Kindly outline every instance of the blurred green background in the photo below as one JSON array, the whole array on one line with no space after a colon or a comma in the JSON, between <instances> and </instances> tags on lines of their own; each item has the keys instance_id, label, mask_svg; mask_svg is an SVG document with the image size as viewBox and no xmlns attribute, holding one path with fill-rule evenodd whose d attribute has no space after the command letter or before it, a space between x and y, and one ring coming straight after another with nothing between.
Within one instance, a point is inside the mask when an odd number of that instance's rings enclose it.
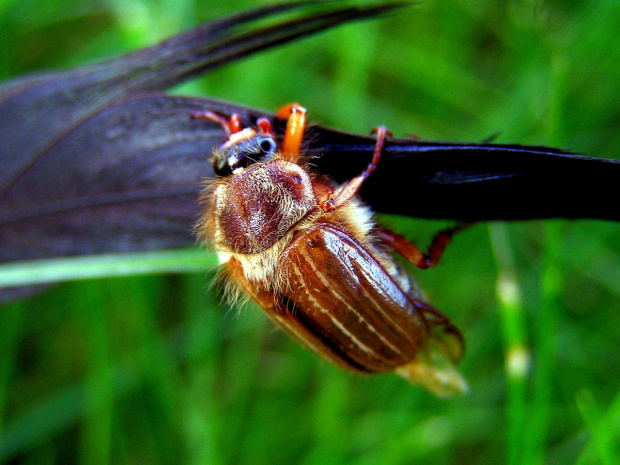
<instances>
[{"instance_id":1,"label":"blurred green background","mask_svg":"<svg viewBox=\"0 0 620 465\"><path fill-rule=\"evenodd\" d=\"M442 401L392 375L365 377L346 373L323 362L284 336L252 305L241 311L220 305L217 293L208 286L213 273L86 280L62 284L33 299L0 307L0 463L39 464L415 464L620 464L620 225L603 221L550 221L480 224L458 236L436 269L415 273L434 305L446 312L465 333L469 347L461 368L472 386L469 396ZM551 145L598 157L620 158L620 3L607 1L429 0L388 18L346 26L218 69L173 91L184 94L206 95L271 110L293 100L306 105L313 120L363 134L382 123L397 135L416 134L428 140L479 141L497 133L496 142ZM0 77L4 79L44 69L64 69L138 49L197 24L268 2L179 0L0 0ZM445 223L381 216L380 220L423 246ZM618 199L600 199L618 209Z\"/></svg>"}]
</instances>

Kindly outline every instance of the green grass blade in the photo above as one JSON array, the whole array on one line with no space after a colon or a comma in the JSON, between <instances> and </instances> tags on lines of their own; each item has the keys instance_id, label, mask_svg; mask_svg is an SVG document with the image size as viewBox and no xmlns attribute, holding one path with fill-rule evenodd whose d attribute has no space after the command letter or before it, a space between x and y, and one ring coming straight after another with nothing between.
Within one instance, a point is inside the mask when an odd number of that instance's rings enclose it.
<instances>
[{"instance_id":1,"label":"green grass blade","mask_svg":"<svg viewBox=\"0 0 620 465\"><path fill-rule=\"evenodd\" d=\"M524 435L527 422L527 383L530 367L530 350L525 339L525 319L520 286L517 279L507 226L502 223L490 225L491 241L498 268L497 293L502 330L505 362L505 369L508 386L507 429L508 463L512 465L522 464Z\"/></svg>"},{"instance_id":2,"label":"green grass blade","mask_svg":"<svg viewBox=\"0 0 620 465\"><path fill-rule=\"evenodd\" d=\"M158 251L139 253L97 255L13 263L0 265L0 288L7 287L47 284L73 280L168 273L191 273L205 270L218 264L215 255L199 249L183 249L179 250Z\"/></svg>"}]
</instances>

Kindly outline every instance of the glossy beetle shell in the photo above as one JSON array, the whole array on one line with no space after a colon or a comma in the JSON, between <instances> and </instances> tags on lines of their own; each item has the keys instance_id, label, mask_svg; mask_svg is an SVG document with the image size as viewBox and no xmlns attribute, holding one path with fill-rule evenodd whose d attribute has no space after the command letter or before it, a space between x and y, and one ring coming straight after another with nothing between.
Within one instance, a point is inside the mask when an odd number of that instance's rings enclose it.
<instances>
[{"instance_id":1,"label":"glossy beetle shell","mask_svg":"<svg viewBox=\"0 0 620 465\"><path fill-rule=\"evenodd\" d=\"M354 195L365 178L361 176L341 187L305 168L298 150L287 148L273 153L214 182L203 191L203 217L197 228L199 237L219 253L226 275L238 291L250 297L267 315L290 335L325 359L341 367L363 373L395 372L441 396L465 391L466 384L454 366L463 354L463 340L457 328L441 313L422 300L408 276L394 260L388 243L376 234L372 214ZM220 167L226 159L236 164L240 156L238 144L252 145L258 138L256 129L230 138L214 156ZM269 136L269 126L263 123L261 139ZM304 125L295 120L292 126L298 129ZM379 154L375 152L373 163L378 162ZM208 115L209 119L221 118Z\"/></svg>"}]
</instances>

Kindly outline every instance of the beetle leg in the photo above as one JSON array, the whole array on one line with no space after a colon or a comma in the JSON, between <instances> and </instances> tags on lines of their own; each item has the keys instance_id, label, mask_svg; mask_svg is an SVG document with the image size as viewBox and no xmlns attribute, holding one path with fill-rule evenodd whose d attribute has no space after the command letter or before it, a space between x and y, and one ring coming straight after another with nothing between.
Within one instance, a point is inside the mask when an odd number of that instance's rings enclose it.
<instances>
[{"instance_id":1,"label":"beetle leg","mask_svg":"<svg viewBox=\"0 0 620 465\"><path fill-rule=\"evenodd\" d=\"M239 115L235 113L232 114L228 120L223 116L213 112L209 111L198 111L191 114L190 117L192 119L198 119L210 121L220 124L226 132L228 136L240 132L243 128L242 129L241 119Z\"/></svg>"},{"instance_id":2,"label":"beetle leg","mask_svg":"<svg viewBox=\"0 0 620 465\"><path fill-rule=\"evenodd\" d=\"M424 269L435 266L441 257L445 249L450 242L454 234L463 230L471 225L471 223L460 223L455 226L441 231L434 236L426 253L422 251L416 246L404 237L384 227L378 227L376 230L377 237L384 243L390 247L407 260L419 268Z\"/></svg>"},{"instance_id":3,"label":"beetle leg","mask_svg":"<svg viewBox=\"0 0 620 465\"><path fill-rule=\"evenodd\" d=\"M377 135L376 141L371 161L365 170L361 174L350 180L338 191L336 197L323 200L320 204L320 208L325 212L333 211L341 207L355 197L364 181L373 173L377 166L381 157L386 138L393 135L387 128L381 126L372 130L372 133Z\"/></svg>"},{"instance_id":4,"label":"beetle leg","mask_svg":"<svg viewBox=\"0 0 620 465\"><path fill-rule=\"evenodd\" d=\"M260 117L259 119L258 117L256 124L258 128L261 135L272 136L270 137L275 138L275 133L273 129L273 127L271 123L268 119L264 117Z\"/></svg>"},{"instance_id":5,"label":"beetle leg","mask_svg":"<svg viewBox=\"0 0 620 465\"><path fill-rule=\"evenodd\" d=\"M297 103L292 103L280 108L276 114L281 118L287 118L287 124L283 142L281 148L285 160L294 162L298 160L303 139L306 123L306 109Z\"/></svg>"}]
</instances>

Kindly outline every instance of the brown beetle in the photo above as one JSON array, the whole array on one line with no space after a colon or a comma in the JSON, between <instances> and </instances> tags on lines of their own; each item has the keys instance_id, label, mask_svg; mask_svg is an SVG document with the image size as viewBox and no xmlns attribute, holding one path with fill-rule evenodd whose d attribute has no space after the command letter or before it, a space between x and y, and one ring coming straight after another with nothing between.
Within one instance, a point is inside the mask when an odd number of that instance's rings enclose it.
<instances>
[{"instance_id":1,"label":"brown beetle","mask_svg":"<svg viewBox=\"0 0 620 465\"><path fill-rule=\"evenodd\" d=\"M377 137L372 160L364 172L340 187L305 164L301 149L306 122L306 109L293 103L277 113L288 122L282 143L278 144L270 122L261 117L253 128L242 128L239 116L234 114L229 120L212 112L196 113L191 117L219 122L229 137L214 153L214 168L218 179L208 184L202 194L203 215L197 227L197 236L218 253L229 281L228 294L246 294L263 309L272 320L298 341L335 365L358 372L373 373L392 371L440 396L466 391L466 384L455 367L463 352L463 337L447 317L424 301L414 282L391 256L394 250L419 267L425 268L436 263L456 228L441 232L434 238L427 256L401 236L374 223L372 213L355 195L379 162L388 131L382 127L375 130Z\"/></svg>"}]
</instances>

